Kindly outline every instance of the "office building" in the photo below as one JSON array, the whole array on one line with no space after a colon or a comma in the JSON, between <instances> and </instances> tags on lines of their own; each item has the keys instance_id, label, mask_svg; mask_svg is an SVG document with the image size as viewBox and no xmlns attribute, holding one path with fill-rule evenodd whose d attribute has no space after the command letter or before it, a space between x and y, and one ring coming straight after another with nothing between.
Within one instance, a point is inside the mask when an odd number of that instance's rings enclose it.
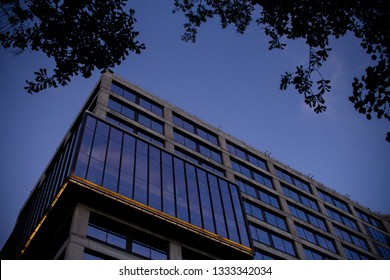
<instances>
[{"instance_id":1,"label":"office building","mask_svg":"<svg viewBox=\"0 0 390 280\"><path fill-rule=\"evenodd\" d=\"M380 259L390 259L389 215L380 215L336 192L231 136L111 73L104 73L61 143L19 214L13 231L1 252L2 259Z\"/></svg>"}]
</instances>

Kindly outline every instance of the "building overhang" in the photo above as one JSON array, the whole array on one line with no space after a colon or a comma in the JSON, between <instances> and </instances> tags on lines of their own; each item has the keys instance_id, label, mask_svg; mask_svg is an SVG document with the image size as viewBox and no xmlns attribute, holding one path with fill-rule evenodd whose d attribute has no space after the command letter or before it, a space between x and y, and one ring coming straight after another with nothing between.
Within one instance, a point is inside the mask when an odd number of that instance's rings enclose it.
<instances>
[{"instance_id":1,"label":"building overhang","mask_svg":"<svg viewBox=\"0 0 390 280\"><path fill-rule=\"evenodd\" d=\"M140 227L152 232L157 232L167 238L188 246L197 248L202 251L209 252L215 256L222 259L253 259L253 249L198 227L126 197L83 179L73 175L62 187L53 201L49 211L44 215L23 249L20 257L30 259L34 257L36 251L46 247L51 236L58 234L59 229L69 220L76 204L82 203L93 208L131 224L135 224Z\"/></svg>"}]
</instances>

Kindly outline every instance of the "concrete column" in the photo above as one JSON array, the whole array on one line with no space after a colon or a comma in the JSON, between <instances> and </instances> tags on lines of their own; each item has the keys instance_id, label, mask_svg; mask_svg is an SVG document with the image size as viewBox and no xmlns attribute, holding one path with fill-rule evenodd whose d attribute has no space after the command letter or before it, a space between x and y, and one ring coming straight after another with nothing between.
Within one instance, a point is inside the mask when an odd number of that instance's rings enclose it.
<instances>
[{"instance_id":1,"label":"concrete column","mask_svg":"<svg viewBox=\"0 0 390 280\"><path fill-rule=\"evenodd\" d=\"M221 148L222 153L221 154L222 158L222 162L225 167L225 175L229 180L234 181L235 181L235 177L233 173L230 171L232 167L229 152L228 154L228 149L226 139L220 135L219 135L218 139L219 145Z\"/></svg>"},{"instance_id":2,"label":"concrete column","mask_svg":"<svg viewBox=\"0 0 390 280\"><path fill-rule=\"evenodd\" d=\"M172 121L172 111L170 108L166 107L164 107L164 117L166 121L165 120L164 127L164 132L166 141L165 142L165 148L169 151L173 153L174 153L174 143L173 145L174 137Z\"/></svg>"},{"instance_id":3,"label":"concrete column","mask_svg":"<svg viewBox=\"0 0 390 280\"><path fill-rule=\"evenodd\" d=\"M172 260L181 260L182 258L182 252L180 244L171 241L169 244L169 259Z\"/></svg>"},{"instance_id":4,"label":"concrete column","mask_svg":"<svg viewBox=\"0 0 390 280\"><path fill-rule=\"evenodd\" d=\"M97 98L96 106L95 111L94 109L96 115L102 118L105 118L106 114L106 109L108 105L109 96L112 82L112 79L107 75L103 75L100 84L99 92Z\"/></svg>"},{"instance_id":5,"label":"concrete column","mask_svg":"<svg viewBox=\"0 0 390 280\"><path fill-rule=\"evenodd\" d=\"M65 255L64 259L69 259L78 260L82 259L84 251L84 246L75 242L72 236L84 237L85 239L86 235L88 226L90 211L85 207L81 205L77 205L74 210L70 230L69 239L69 243L66 249Z\"/></svg>"}]
</instances>

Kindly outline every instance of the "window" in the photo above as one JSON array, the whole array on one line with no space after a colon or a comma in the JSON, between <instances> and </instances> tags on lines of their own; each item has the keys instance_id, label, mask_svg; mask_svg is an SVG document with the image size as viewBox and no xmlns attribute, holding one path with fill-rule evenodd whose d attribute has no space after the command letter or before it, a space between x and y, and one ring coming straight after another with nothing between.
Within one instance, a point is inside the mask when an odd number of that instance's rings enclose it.
<instances>
[{"instance_id":1,"label":"window","mask_svg":"<svg viewBox=\"0 0 390 280\"><path fill-rule=\"evenodd\" d=\"M356 211L361 220L362 220L380 229L382 229L384 228L382 222L376 218L375 218L368 214L358 209L356 209Z\"/></svg>"},{"instance_id":2,"label":"window","mask_svg":"<svg viewBox=\"0 0 390 280\"><path fill-rule=\"evenodd\" d=\"M306 246L303 246L303 247L305 254L307 260L329 260L334 259L330 257L311 248Z\"/></svg>"},{"instance_id":3,"label":"window","mask_svg":"<svg viewBox=\"0 0 390 280\"><path fill-rule=\"evenodd\" d=\"M135 92L120 85L114 82L113 82L111 87L111 91L123 97L132 102L137 104L145 109L150 111L159 116L162 117L163 113L163 107L159 105L143 96L140 95Z\"/></svg>"},{"instance_id":4,"label":"window","mask_svg":"<svg viewBox=\"0 0 390 280\"><path fill-rule=\"evenodd\" d=\"M288 203L289 208L292 215L315 226L320 229L327 231L327 229L324 220L316 215L316 214L310 212L302 208L296 206L290 203Z\"/></svg>"},{"instance_id":5,"label":"window","mask_svg":"<svg viewBox=\"0 0 390 280\"><path fill-rule=\"evenodd\" d=\"M256 248L255 251L254 261L255 260L276 260L281 258L278 258L267 253L260 250L261 249Z\"/></svg>"},{"instance_id":6,"label":"window","mask_svg":"<svg viewBox=\"0 0 390 280\"><path fill-rule=\"evenodd\" d=\"M231 162L233 170L234 170L245 176L254 180L259 183L268 187L272 189L274 188L273 185L271 178L267 176L262 174L256 170L253 169L245 165L234 158L231 158Z\"/></svg>"},{"instance_id":7,"label":"window","mask_svg":"<svg viewBox=\"0 0 390 280\"><path fill-rule=\"evenodd\" d=\"M230 142L227 143L229 152L239 157L244 160L249 162L260 168L267 171L266 161L257 156L252 154L248 152L236 145Z\"/></svg>"},{"instance_id":8,"label":"window","mask_svg":"<svg viewBox=\"0 0 390 280\"><path fill-rule=\"evenodd\" d=\"M175 113L173 113L173 123L179 126L191 133L193 133L197 135L215 145L218 145L218 140L217 135L208 131L204 128L194 123L189 121Z\"/></svg>"},{"instance_id":9,"label":"window","mask_svg":"<svg viewBox=\"0 0 390 280\"><path fill-rule=\"evenodd\" d=\"M320 195L321 199L327 202L332 204L341 210L345 211L349 213L349 210L347 204L336 198L328 194L323 191L318 189L319 197Z\"/></svg>"},{"instance_id":10,"label":"window","mask_svg":"<svg viewBox=\"0 0 390 280\"><path fill-rule=\"evenodd\" d=\"M156 120L152 117L147 115L132 108L131 108L127 105L122 103L118 100L114 100L111 96L108 103L108 108L109 108L119 113L120 113L126 117L135 121L161 134L163 134L163 125L160 121Z\"/></svg>"},{"instance_id":11,"label":"window","mask_svg":"<svg viewBox=\"0 0 390 280\"><path fill-rule=\"evenodd\" d=\"M288 182L289 183L294 185L300 189L305 191L309 193L311 193L311 191L309 185L305 182L297 177L283 170L278 167L275 167L276 173L279 178L284 180Z\"/></svg>"},{"instance_id":12,"label":"window","mask_svg":"<svg viewBox=\"0 0 390 280\"><path fill-rule=\"evenodd\" d=\"M387 260L390 260L390 249L375 243L375 246L377 250L382 257Z\"/></svg>"},{"instance_id":13,"label":"window","mask_svg":"<svg viewBox=\"0 0 390 280\"><path fill-rule=\"evenodd\" d=\"M269 211L257 205L255 205L245 200L244 204L246 211L247 214L252 216L264 222L274 226L278 228L288 232L286 224L284 218Z\"/></svg>"},{"instance_id":14,"label":"window","mask_svg":"<svg viewBox=\"0 0 390 280\"><path fill-rule=\"evenodd\" d=\"M355 234L351 233L340 227L336 226L334 226L335 231L337 236L348 242L353 244L365 250L368 250L368 248L365 240L361 238Z\"/></svg>"},{"instance_id":15,"label":"window","mask_svg":"<svg viewBox=\"0 0 390 280\"><path fill-rule=\"evenodd\" d=\"M87 230L87 237L130 254L140 257L144 259L163 260L168 259L168 244L167 242L149 234L132 229L118 223L93 214Z\"/></svg>"},{"instance_id":16,"label":"window","mask_svg":"<svg viewBox=\"0 0 390 280\"><path fill-rule=\"evenodd\" d=\"M283 192L286 196L291 198L296 201L305 205L317 211L319 211L318 208L316 201L303 194L301 194L289 187L283 184L281 184L283 191Z\"/></svg>"},{"instance_id":17,"label":"window","mask_svg":"<svg viewBox=\"0 0 390 280\"><path fill-rule=\"evenodd\" d=\"M271 247L288 254L293 256L297 256L295 250L291 241L285 238L275 234L269 231L254 225L250 224L250 229L252 234L252 238L257 241L261 243Z\"/></svg>"},{"instance_id":18,"label":"window","mask_svg":"<svg viewBox=\"0 0 390 280\"><path fill-rule=\"evenodd\" d=\"M177 131L174 131L174 139L181 144L215 161L221 163L222 161L221 154L219 151L212 149L214 148L209 147L202 143L196 141L196 140L189 137Z\"/></svg>"},{"instance_id":19,"label":"window","mask_svg":"<svg viewBox=\"0 0 390 280\"><path fill-rule=\"evenodd\" d=\"M352 260L366 260L371 259L368 256L360 252L343 245L343 249L345 254L347 258L347 259Z\"/></svg>"},{"instance_id":20,"label":"window","mask_svg":"<svg viewBox=\"0 0 390 280\"><path fill-rule=\"evenodd\" d=\"M303 227L295 223L299 237L310 242L330 251L336 254L336 250L333 242L330 238L326 237L325 236L310 229L306 228Z\"/></svg>"},{"instance_id":21,"label":"window","mask_svg":"<svg viewBox=\"0 0 390 280\"><path fill-rule=\"evenodd\" d=\"M245 193L262 201L276 208L280 209L279 201L278 200L276 196L269 193L261 189L257 186L255 186L242 180L238 177L236 179L237 183L240 188L241 192Z\"/></svg>"},{"instance_id":22,"label":"window","mask_svg":"<svg viewBox=\"0 0 390 280\"><path fill-rule=\"evenodd\" d=\"M387 235L369 226L366 226L367 231L368 231L370 236L377 241L381 243L389 246L390 244L390 237Z\"/></svg>"},{"instance_id":23,"label":"window","mask_svg":"<svg viewBox=\"0 0 390 280\"><path fill-rule=\"evenodd\" d=\"M328 216L333 219L353 229L358 231L358 228L356 222L350 218L345 215L338 212L326 206L325 207L326 211Z\"/></svg>"}]
</instances>

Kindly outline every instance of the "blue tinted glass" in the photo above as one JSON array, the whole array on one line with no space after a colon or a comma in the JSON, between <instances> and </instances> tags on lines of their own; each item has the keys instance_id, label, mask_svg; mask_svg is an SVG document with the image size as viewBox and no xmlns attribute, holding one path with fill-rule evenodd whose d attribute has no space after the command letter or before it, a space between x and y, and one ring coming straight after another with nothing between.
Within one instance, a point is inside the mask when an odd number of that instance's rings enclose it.
<instances>
[{"instance_id":1,"label":"blue tinted glass","mask_svg":"<svg viewBox=\"0 0 390 280\"><path fill-rule=\"evenodd\" d=\"M96 123L96 119L90 116L88 116L86 122L85 127L92 130L93 132L95 129Z\"/></svg>"},{"instance_id":2,"label":"blue tinted glass","mask_svg":"<svg viewBox=\"0 0 390 280\"><path fill-rule=\"evenodd\" d=\"M156 105L152 104L152 112L162 117L163 115L163 109L160 107Z\"/></svg>"},{"instance_id":3,"label":"blue tinted glass","mask_svg":"<svg viewBox=\"0 0 390 280\"><path fill-rule=\"evenodd\" d=\"M117 94L122 96L123 95L123 91L124 91L122 87L119 86L114 83L112 83L111 87L111 91Z\"/></svg>"},{"instance_id":4,"label":"blue tinted glass","mask_svg":"<svg viewBox=\"0 0 390 280\"><path fill-rule=\"evenodd\" d=\"M152 104L148 101L142 98L140 98L139 103L140 106L150 111L151 111L152 107Z\"/></svg>"},{"instance_id":5,"label":"blue tinted glass","mask_svg":"<svg viewBox=\"0 0 390 280\"><path fill-rule=\"evenodd\" d=\"M201 201L203 218L204 228L212 232L215 232L214 221L211 205L209 188L207 178L206 172L198 168L197 173L199 188L200 199Z\"/></svg>"},{"instance_id":6,"label":"blue tinted glass","mask_svg":"<svg viewBox=\"0 0 390 280\"><path fill-rule=\"evenodd\" d=\"M137 140L136 158L135 171L134 194L134 199L137 201L142 203L146 205L147 203L147 188L148 154L148 145L144 142Z\"/></svg>"},{"instance_id":7,"label":"blue tinted glass","mask_svg":"<svg viewBox=\"0 0 390 280\"><path fill-rule=\"evenodd\" d=\"M234 213L233 206L230 194L229 187L227 182L223 180L219 180L220 191L222 198L222 204L224 211L227 224L228 234L230 239L237 242L241 242L238 235L237 226Z\"/></svg>"},{"instance_id":8,"label":"blue tinted glass","mask_svg":"<svg viewBox=\"0 0 390 280\"><path fill-rule=\"evenodd\" d=\"M107 165L104 172L103 186L108 189L113 190L111 191L117 192L118 188L118 179L119 169L115 167L108 165Z\"/></svg>"},{"instance_id":9,"label":"blue tinted glass","mask_svg":"<svg viewBox=\"0 0 390 280\"><path fill-rule=\"evenodd\" d=\"M258 240L260 243L267 244L265 245L271 246L271 242L270 235L265 231L259 228L255 228L257 234Z\"/></svg>"},{"instance_id":10,"label":"blue tinted glass","mask_svg":"<svg viewBox=\"0 0 390 280\"><path fill-rule=\"evenodd\" d=\"M226 225L223 213L221 200L217 178L214 175L208 174L210 189L215 219L216 225L216 233L221 236L226 237L227 237L226 226Z\"/></svg>"},{"instance_id":11,"label":"blue tinted glass","mask_svg":"<svg viewBox=\"0 0 390 280\"><path fill-rule=\"evenodd\" d=\"M135 120L135 111L133 109L123 106L122 109L121 113L125 116L133 120Z\"/></svg>"},{"instance_id":12,"label":"blue tinted glass","mask_svg":"<svg viewBox=\"0 0 390 280\"><path fill-rule=\"evenodd\" d=\"M126 197L131 198L133 197L133 182L134 178L133 173L125 172L123 169L120 174L119 183L119 188L118 193Z\"/></svg>"},{"instance_id":13,"label":"blue tinted glass","mask_svg":"<svg viewBox=\"0 0 390 280\"><path fill-rule=\"evenodd\" d=\"M151 121L147 116L140 114L138 116L138 122L147 127L151 128Z\"/></svg>"},{"instance_id":14,"label":"blue tinted glass","mask_svg":"<svg viewBox=\"0 0 390 280\"><path fill-rule=\"evenodd\" d=\"M110 233L108 233L107 238L107 243L108 243L124 250L126 249L126 239L125 237Z\"/></svg>"},{"instance_id":15,"label":"blue tinted glass","mask_svg":"<svg viewBox=\"0 0 390 280\"><path fill-rule=\"evenodd\" d=\"M174 168L175 182L176 198L177 216L178 218L183 220L189 222L188 212L187 195L187 191L184 172L184 163L181 159L174 158Z\"/></svg>"},{"instance_id":16,"label":"blue tinted glass","mask_svg":"<svg viewBox=\"0 0 390 280\"><path fill-rule=\"evenodd\" d=\"M101 135L105 137L108 137L108 135L110 127L108 124L104 123L105 122L98 121L97 124L96 129L96 133Z\"/></svg>"},{"instance_id":17,"label":"blue tinted glass","mask_svg":"<svg viewBox=\"0 0 390 280\"><path fill-rule=\"evenodd\" d=\"M115 111L120 113L122 109L122 108L121 104L116 101L114 101L114 100L110 98L108 102L108 108L109 108Z\"/></svg>"},{"instance_id":18,"label":"blue tinted glass","mask_svg":"<svg viewBox=\"0 0 390 280\"><path fill-rule=\"evenodd\" d=\"M186 163L185 165L186 169L188 193L190 194L189 197L190 219L191 223L197 226L202 227L202 222L200 206L198 188L198 184L197 184L195 167L193 165Z\"/></svg>"},{"instance_id":19,"label":"blue tinted glass","mask_svg":"<svg viewBox=\"0 0 390 280\"><path fill-rule=\"evenodd\" d=\"M105 160L107 145L107 136L99 135L100 134L95 134L92 150L91 155L94 158L100 161L104 162Z\"/></svg>"},{"instance_id":20,"label":"blue tinted glass","mask_svg":"<svg viewBox=\"0 0 390 280\"><path fill-rule=\"evenodd\" d=\"M133 93L127 90L124 90L123 95L123 97L130 101L132 101L134 104L136 101L136 95Z\"/></svg>"},{"instance_id":21,"label":"blue tinted glass","mask_svg":"<svg viewBox=\"0 0 390 280\"><path fill-rule=\"evenodd\" d=\"M76 165L75 171L75 175L80 176L78 177L85 178L86 176L86 174L88 166L89 157L86 155L82 153L79 153Z\"/></svg>"},{"instance_id":22,"label":"blue tinted glass","mask_svg":"<svg viewBox=\"0 0 390 280\"><path fill-rule=\"evenodd\" d=\"M285 250L286 250L285 252L291 255L296 256L295 250L292 243L288 241L284 240Z\"/></svg>"},{"instance_id":23,"label":"blue tinted glass","mask_svg":"<svg viewBox=\"0 0 390 280\"><path fill-rule=\"evenodd\" d=\"M106 161L106 165L109 165L116 168L119 168L121 157L121 143L120 143L113 141L110 140L109 143L108 148Z\"/></svg>"},{"instance_id":24,"label":"blue tinted glass","mask_svg":"<svg viewBox=\"0 0 390 280\"><path fill-rule=\"evenodd\" d=\"M173 113L172 119L174 124L178 125L178 126L182 127L182 119L177 116L174 114Z\"/></svg>"},{"instance_id":25,"label":"blue tinted glass","mask_svg":"<svg viewBox=\"0 0 390 280\"><path fill-rule=\"evenodd\" d=\"M163 125L158 122L154 121L152 121L151 125L151 129L161 134L163 134Z\"/></svg>"},{"instance_id":26,"label":"blue tinted glass","mask_svg":"<svg viewBox=\"0 0 390 280\"><path fill-rule=\"evenodd\" d=\"M164 212L172 216L176 216L175 210L174 189L173 171L172 160L172 156L164 152L162 152L162 173L163 195L163 212Z\"/></svg>"},{"instance_id":27,"label":"blue tinted glass","mask_svg":"<svg viewBox=\"0 0 390 280\"><path fill-rule=\"evenodd\" d=\"M284 252L285 250L284 244L282 239L280 237L273 235L272 236L273 246L278 250L279 250Z\"/></svg>"},{"instance_id":28,"label":"blue tinted glass","mask_svg":"<svg viewBox=\"0 0 390 280\"><path fill-rule=\"evenodd\" d=\"M240 197L236 186L232 184L229 184L231 196L232 197L234 210L236 214L237 224L238 226L241 239L241 244L246 245L244 246L249 246L249 242L248 231L247 233L246 228L245 221L243 211L241 204Z\"/></svg>"},{"instance_id":29,"label":"blue tinted glass","mask_svg":"<svg viewBox=\"0 0 390 280\"><path fill-rule=\"evenodd\" d=\"M91 158L86 179L98 185L102 185L102 180L104 164L102 161L97 160L93 158Z\"/></svg>"},{"instance_id":30,"label":"blue tinted glass","mask_svg":"<svg viewBox=\"0 0 390 280\"><path fill-rule=\"evenodd\" d=\"M196 151L197 150L196 146L196 142L190 139L185 137L184 142L185 146L191 149Z\"/></svg>"},{"instance_id":31,"label":"blue tinted glass","mask_svg":"<svg viewBox=\"0 0 390 280\"><path fill-rule=\"evenodd\" d=\"M87 235L88 237L92 237L102 241L106 242L107 238L107 232L104 230L93 225L89 224L87 230Z\"/></svg>"},{"instance_id":32,"label":"blue tinted glass","mask_svg":"<svg viewBox=\"0 0 390 280\"><path fill-rule=\"evenodd\" d=\"M162 195L161 182L161 178L160 165L161 167L160 158L160 150L150 145L149 150L149 159L150 157L149 166L149 206L161 211L162 210L161 203Z\"/></svg>"},{"instance_id":33,"label":"blue tinted glass","mask_svg":"<svg viewBox=\"0 0 390 280\"><path fill-rule=\"evenodd\" d=\"M192 133L194 133L194 126L188 122L184 120L183 121L183 128Z\"/></svg>"},{"instance_id":34,"label":"blue tinted glass","mask_svg":"<svg viewBox=\"0 0 390 280\"><path fill-rule=\"evenodd\" d=\"M124 135L123 148L121 162L121 170L124 172L131 173L131 175L134 171L134 165L135 145L135 138L126 134Z\"/></svg>"}]
</instances>

